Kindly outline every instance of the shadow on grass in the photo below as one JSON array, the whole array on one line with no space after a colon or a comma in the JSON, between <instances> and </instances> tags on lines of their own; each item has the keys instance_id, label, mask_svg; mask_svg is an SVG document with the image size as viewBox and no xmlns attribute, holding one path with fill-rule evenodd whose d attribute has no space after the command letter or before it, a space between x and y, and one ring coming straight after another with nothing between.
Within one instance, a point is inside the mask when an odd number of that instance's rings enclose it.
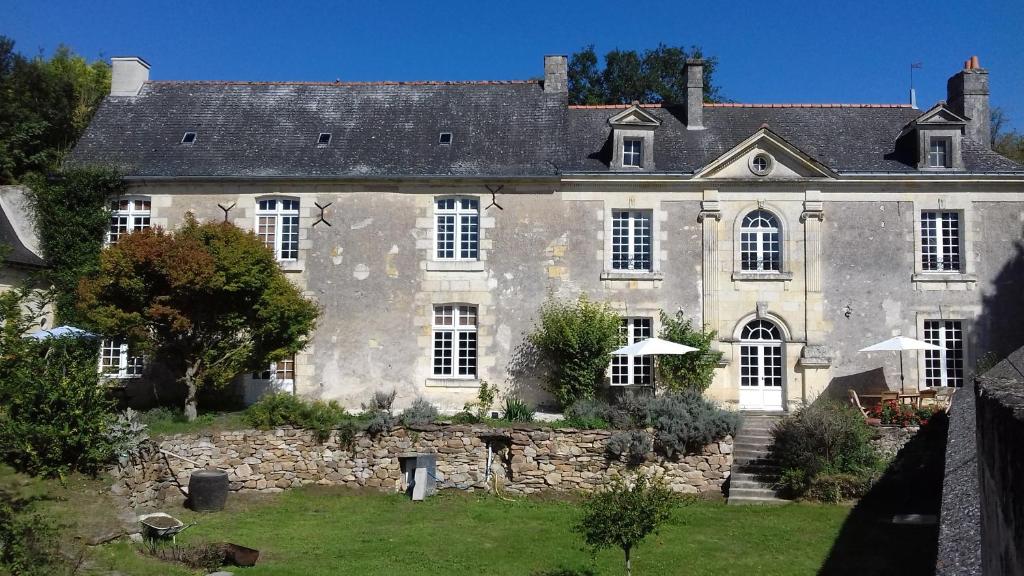
<instances>
[{"instance_id":1,"label":"shadow on grass","mask_svg":"<svg viewBox=\"0 0 1024 576\"><path fill-rule=\"evenodd\" d=\"M930 576L934 574L938 535L938 519L941 503L948 418L943 414L934 417L899 452L879 480L852 510L818 575L823 576L883 576L888 575L911 576ZM921 515L920 522L897 524L893 522L894 515Z\"/></svg>"},{"instance_id":2,"label":"shadow on grass","mask_svg":"<svg viewBox=\"0 0 1024 576\"><path fill-rule=\"evenodd\" d=\"M530 576L597 576L597 573L593 570L589 568L576 569L572 568L561 567L561 568L543 571L533 572Z\"/></svg>"}]
</instances>

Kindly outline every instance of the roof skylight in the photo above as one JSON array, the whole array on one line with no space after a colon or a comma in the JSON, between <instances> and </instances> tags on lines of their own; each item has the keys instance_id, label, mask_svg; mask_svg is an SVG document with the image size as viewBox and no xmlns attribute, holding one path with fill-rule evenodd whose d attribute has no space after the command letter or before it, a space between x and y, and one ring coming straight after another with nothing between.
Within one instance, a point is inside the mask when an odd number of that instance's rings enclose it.
<instances>
[{"instance_id":1,"label":"roof skylight","mask_svg":"<svg viewBox=\"0 0 1024 576\"><path fill-rule=\"evenodd\" d=\"M441 132L439 136L439 143L442 145L450 145L452 142L452 137L453 137L451 132Z\"/></svg>"},{"instance_id":2,"label":"roof skylight","mask_svg":"<svg viewBox=\"0 0 1024 576\"><path fill-rule=\"evenodd\" d=\"M197 136L195 132L185 132L181 140L180 144L193 144L196 140Z\"/></svg>"},{"instance_id":3,"label":"roof skylight","mask_svg":"<svg viewBox=\"0 0 1024 576\"><path fill-rule=\"evenodd\" d=\"M332 136L331 133L320 132L317 141L317 146L324 147L330 144Z\"/></svg>"}]
</instances>

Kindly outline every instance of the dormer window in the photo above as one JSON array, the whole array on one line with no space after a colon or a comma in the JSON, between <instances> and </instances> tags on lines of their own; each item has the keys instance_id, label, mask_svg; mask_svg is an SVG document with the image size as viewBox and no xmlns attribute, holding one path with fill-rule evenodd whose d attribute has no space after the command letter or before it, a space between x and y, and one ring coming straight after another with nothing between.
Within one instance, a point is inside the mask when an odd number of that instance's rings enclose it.
<instances>
[{"instance_id":1,"label":"dormer window","mask_svg":"<svg viewBox=\"0 0 1024 576\"><path fill-rule=\"evenodd\" d=\"M948 138L932 137L929 142L928 155L927 161L928 167L935 168L944 168L949 167L949 147L950 142Z\"/></svg>"},{"instance_id":2,"label":"dormer window","mask_svg":"<svg viewBox=\"0 0 1024 576\"><path fill-rule=\"evenodd\" d=\"M631 167L642 168L643 146L643 141L638 138L623 138L623 144L622 163L623 167Z\"/></svg>"}]
</instances>

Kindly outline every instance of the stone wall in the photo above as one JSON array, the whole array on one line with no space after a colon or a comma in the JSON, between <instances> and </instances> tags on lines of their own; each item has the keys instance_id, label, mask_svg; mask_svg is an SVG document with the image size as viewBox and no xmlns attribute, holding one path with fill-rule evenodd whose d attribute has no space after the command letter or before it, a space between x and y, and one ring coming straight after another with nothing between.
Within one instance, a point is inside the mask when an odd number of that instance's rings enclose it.
<instances>
[{"instance_id":1,"label":"stone wall","mask_svg":"<svg viewBox=\"0 0 1024 576\"><path fill-rule=\"evenodd\" d=\"M625 468L624 462L610 460L603 451L611 431L540 428L526 425L503 430L479 426L433 425L419 427L397 428L375 439L359 432L347 448L339 442L337 430L322 444L317 442L312 432L285 427L268 431L248 430L171 436L134 454L115 469L114 493L127 497L133 507L147 507L184 498L179 487L187 487L190 472L207 465L228 471L231 491L274 492L309 484L372 487L387 491L403 490L400 458L407 453L435 453L437 458L438 487L471 490L497 487L508 493L526 494L542 491L591 491ZM651 455L638 469L645 474L663 476L668 485L677 492L717 496L729 475L732 462L732 437L705 446L701 453L683 456L674 461ZM192 463L164 454L161 449L189 459ZM492 455L490 473L487 466L489 449Z\"/></svg>"},{"instance_id":2,"label":"stone wall","mask_svg":"<svg viewBox=\"0 0 1024 576\"><path fill-rule=\"evenodd\" d=\"M916 426L903 427L897 426L878 426L873 428L875 435L872 439L871 443L881 456L888 459L894 458L899 451L919 432L920 428Z\"/></svg>"}]
</instances>

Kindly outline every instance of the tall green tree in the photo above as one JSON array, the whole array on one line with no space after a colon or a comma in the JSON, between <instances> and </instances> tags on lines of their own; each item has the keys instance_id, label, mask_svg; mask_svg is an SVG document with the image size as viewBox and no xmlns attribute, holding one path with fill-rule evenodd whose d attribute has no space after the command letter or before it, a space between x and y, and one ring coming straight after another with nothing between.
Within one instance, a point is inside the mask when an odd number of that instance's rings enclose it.
<instances>
[{"instance_id":1,"label":"tall green tree","mask_svg":"<svg viewBox=\"0 0 1024 576\"><path fill-rule=\"evenodd\" d=\"M13 40L0 35L0 185L18 182L28 173L44 173L56 169L65 154L82 134L103 98L109 91L111 76L110 66L103 60L90 61L61 45L48 60L41 56L27 57L16 52Z\"/></svg>"},{"instance_id":2,"label":"tall green tree","mask_svg":"<svg viewBox=\"0 0 1024 576\"><path fill-rule=\"evenodd\" d=\"M1009 118L1001 108L997 107L991 110L991 147L997 152L1019 163L1024 164L1024 135L1014 130L1007 130L1006 127L1009 122Z\"/></svg>"},{"instance_id":3,"label":"tall green tree","mask_svg":"<svg viewBox=\"0 0 1024 576\"><path fill-rule=\"evenodd\" d=\"M639 52L632 50L613 50L604 55L604 67L600 66L598 57L592 44L571 55L568 68L569 84L569 99L571 104L593 104L628 103L632 101L678 103L686 102L686 80L685 63L688 58L702 58L704 62L704 102L722 101L720 90L713 80L717 62L717 58L705 56L699 47L684 48L660 44L655 48Z\"/></svg>"},{"instance_id":4,"label":"tall green tree","mask_svg":"<svg viewBox=\"0 0 1024 576\"><path fill-rule=\"evenodd\" d=\"M660 314L662 327L658 335L662 339L697 348L698 352L680 355L665 355L657 357L657 383L663 388L674 391L691 390L702 394L712 383L716 366L722 356L721 352L714 351L711 347L717 335L715 331L699 330L694 327L692 321L680 310L671 317L663 311Z\"/></svg>"},{"instance_id":5,"label":"tall green tree","mask_svg":"<svg viewBox=\"0 0 1024 576\"><path fill-rule=\"evenodd\" d=\"M104 334L128 338L129 345L166 363L186 387L185 415L191 420L197 416L197 389L225 385L240 373L265 366L267 362L291 356L305 346L319 313L317 306L303 297L299 289L284 276L271 251L252 233L225 222L199 224L190 216L181 228L173 232L157 229L137 231L119 239L118 243L102 251L98 272L81 282L79 307L93 328Z\"/></svg>"}]
</instances>

